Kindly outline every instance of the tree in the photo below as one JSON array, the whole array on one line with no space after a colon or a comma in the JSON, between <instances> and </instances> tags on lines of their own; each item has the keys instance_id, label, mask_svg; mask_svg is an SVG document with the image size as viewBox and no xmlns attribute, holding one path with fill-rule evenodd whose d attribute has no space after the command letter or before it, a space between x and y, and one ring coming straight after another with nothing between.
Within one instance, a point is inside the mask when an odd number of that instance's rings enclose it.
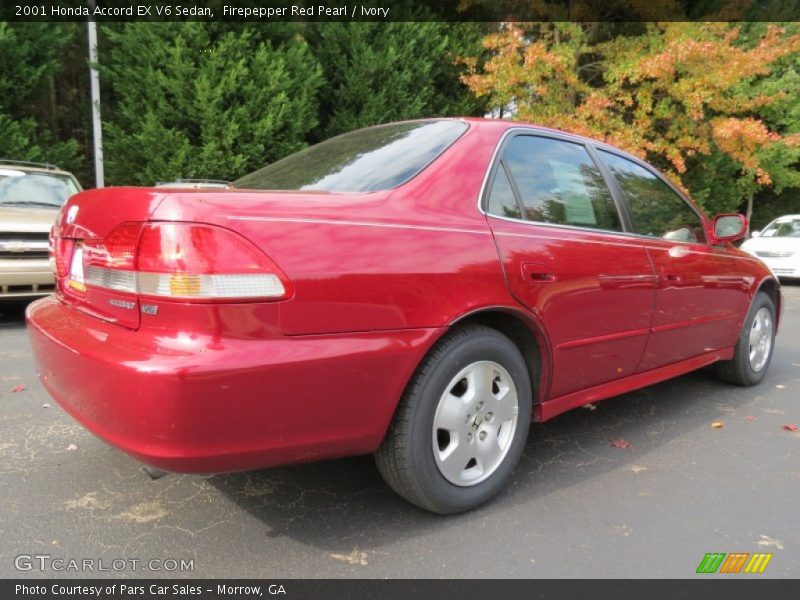
<instances>
[{"instance_id":1,"label":"tree","mask_svg":"<svg viewBox=\"0 0 800 600\"><path fill-rule=\"evenodd\" d=\"M772 25L750 40L741 40L742 27L719 23L678 22L643 25L644 31L597 40L597 24L549 23L530 26L509 25L483 39L492 56L482 68L469 59L465 60L472 71L463 80L477 95L487 98L494 109L511 109L518 118L602 139L661 166L683 188L697 186L699 200L707 205L714 203L708 192L709 178L687 174L687 164L708 160L707 170L716 174L726 170L736 178L738 192L719 207L734 211L751 190L768 185L792 163L799 136L770 129L758 114L787 98L776 90L756 85L772 73L773 64L800 51L800 34Z\"/></svg>"},{"instance_id":2,"label":"tree","mask_svg":"<svg viewBox=\"0 0 800 600\"><path fill-rule=\"evenodd\" d=\"M58 140L58 98L60 90L54 85L54 78L61 69L60 55L63 49L71 40L75 32L71 24L63 28L55 28L46 23L11 23L0 22L0 137L3 141L0 158L56 163L65 168L74 169L80 166L77 140L69 138Z\"/></svg>"},{"instance_id":3,"label":"tree","mask_svg":"<svg viewBox=\"0 0 800 600\"><path fill-rule=\"evenodd\" d=\"M109 25L102 30L107 43L100 72L111 91L108 100L110 108L105 113L107 172L111 183L144 184L183 177L232 179L302 148L306 134L316 126L317 96L321 83L321 72L302 37L295 35L282 45L275 46L268 40L256 39L250 30L233 31L200 22Z\"/></svg>"},{"instance_id":4,"label":"tree","mask_svg":"<svg viewBox=\"0 0 800 600\"><path fill-rule=\"evenodd\" d=\"M309 29L309 43L323 70L325 81L324 92L321 96L320 128L313 139L318 140L361 127L398 120L435 116L461 116L483 113L483 106L458 79L464 67L454 63L459 54L480 52L480 42L485 26L475 24L434 22L350 23L314 23Z\"/></svg>"}]
</instances>

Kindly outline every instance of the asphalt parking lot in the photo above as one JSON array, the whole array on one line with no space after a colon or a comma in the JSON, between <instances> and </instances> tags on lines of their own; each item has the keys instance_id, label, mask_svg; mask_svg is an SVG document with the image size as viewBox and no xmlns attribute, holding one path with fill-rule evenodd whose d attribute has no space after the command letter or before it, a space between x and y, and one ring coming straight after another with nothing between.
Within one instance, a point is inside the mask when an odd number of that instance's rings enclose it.
<instances>
[{"instance_id":1,"label":"asphalt parking lot","mask_svg":"<svg viewBox=\"0 0 800 600\"><path fill-rule=\"evenodd\" d=\"M706 552L772 552L774 556L763 575L736 575L732 577L800 577L800 434L783 428L800 421L800 286L786 286L783 320L770 373L758 388L726 387L705 370L598 404L595 410L578 409L532 429L527 448L512 485L491 504L468 514L445 518L425 513L399 499L383 484L370 456L249 473L206 477L172 475L151 481L136 463L84 431L46 395L36 378L20 306L0 306L0 577L113 577L454 577L575 578L598 577L691 577ZM34 558L31 571L17 571L20 554L92 560L116 565L106 572L40 571ZM193 570L152 572L140 570L150 559L192 561ZM629 448L614 447L611 440L627 440Z\"/></svg>"}]
</instances>

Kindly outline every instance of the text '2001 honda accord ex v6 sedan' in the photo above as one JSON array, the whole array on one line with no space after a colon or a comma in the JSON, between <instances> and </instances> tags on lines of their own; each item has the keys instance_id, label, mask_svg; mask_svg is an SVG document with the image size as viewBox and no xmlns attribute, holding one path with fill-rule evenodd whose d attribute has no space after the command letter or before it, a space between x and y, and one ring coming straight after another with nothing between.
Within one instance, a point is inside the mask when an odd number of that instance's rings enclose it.
<instances>
[{"instance_id":1,"label":"text '2001 honda accord ex v6 sedan'","mask_svg":"<svg viewBox=\"0 0 800 600\"><path fill-rule=\"evenodd\" d=\"M758 384L769 366L780 310L780 285L763 263L731 245L746 228L741 215L720 215L711 221L652 167L608 145L539 127L498 120L442 119L389 124L344 134L281 160L236 181L231 189L108 188L80 193L66 202L52 235L57 294L31 304L26 315L41 382L65 410L98 436L146 464L167 471L210 474L374 452L387 483L407 500L433 512L454 513L475 507L503 489L521 455L531 421L545 421L564 411L716 363L720 378L737 385Z\"/></svg>"}]
</instances>

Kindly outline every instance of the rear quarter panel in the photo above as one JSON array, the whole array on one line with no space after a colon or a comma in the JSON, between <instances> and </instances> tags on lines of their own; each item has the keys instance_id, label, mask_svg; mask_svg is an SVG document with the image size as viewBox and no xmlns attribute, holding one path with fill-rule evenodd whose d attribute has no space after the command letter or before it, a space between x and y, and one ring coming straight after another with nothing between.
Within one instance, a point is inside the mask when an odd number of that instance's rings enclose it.
<instances>
[{"instance_id":1,"label":"rear quarter panel","mask_svg":"<svg viewBox=\"0 0 800 600\"><path fill-rule=\"evenodd\" d=\"M496 144L506 124L486 127L471 127L460 139L413 180L393 190L363 194L294 194L244 190L205 195L177 194L165 200L152 215L154 220L193 220L212 223L235 230L259 245L283 271L294 285L294 297L279 304L279 326L282 334L297 335L445 326L462 315L486 306L507 305L519 307L507 291L493 238L484 216L477 209L477 196Z\"/></svg>"}]
</instances>

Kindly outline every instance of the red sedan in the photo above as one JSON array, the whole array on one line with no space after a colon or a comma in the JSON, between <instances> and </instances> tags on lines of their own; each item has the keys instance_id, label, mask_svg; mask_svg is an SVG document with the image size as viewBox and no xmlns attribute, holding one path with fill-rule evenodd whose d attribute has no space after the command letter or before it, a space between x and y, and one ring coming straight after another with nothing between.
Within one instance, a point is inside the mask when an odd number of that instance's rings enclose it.
<instances>
[{"instance_id":1,"label":"red sedan","mask_svg":"<svg viewBox=\"0 0 800 600\"><path fill-rule=\"evenodd\" d=\"M41 382L65 410L98 436L150 466L169 471L207 474L375 452L380 471L394 491L427 510L451 514L475 507L503 489L521 455L531 420L544 421L565 411L716 363L721 379L740 386L759 383L769 366L781 305L779 282L764 264L730 244L744 234L741 215L720 215L712 221L651 166L603 143L534 126L494 120L442 119L391 124L352 132L311 147L240 179L232 189L109 188L79 193L64 206L51 236L58 293L31 304L26 315Z\"/></svg>"}]
</instances>

